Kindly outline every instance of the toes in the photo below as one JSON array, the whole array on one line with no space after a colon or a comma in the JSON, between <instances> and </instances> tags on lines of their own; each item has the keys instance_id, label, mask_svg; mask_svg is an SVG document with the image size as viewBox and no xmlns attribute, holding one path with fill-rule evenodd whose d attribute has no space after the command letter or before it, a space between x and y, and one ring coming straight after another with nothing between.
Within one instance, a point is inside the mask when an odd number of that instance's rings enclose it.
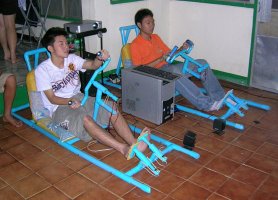
<instances>
[{"instance_id":1,"label":"toes","mask_svg":"<svg viewBox=\"0 0 278 200\"><path fill-rule=\"evenodd\" d=\"M22 126L23 125L22 121L17 120L12 117L3 117L3 122L8 123L9 123L14 126L18 128Z\"/></svg>"}]
</instances>

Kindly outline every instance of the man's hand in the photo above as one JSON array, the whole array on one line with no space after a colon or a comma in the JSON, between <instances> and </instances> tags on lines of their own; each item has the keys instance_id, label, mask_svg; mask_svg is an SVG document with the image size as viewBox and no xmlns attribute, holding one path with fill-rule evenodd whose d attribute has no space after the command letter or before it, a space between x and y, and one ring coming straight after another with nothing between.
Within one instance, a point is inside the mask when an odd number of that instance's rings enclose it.
<instances>
[{"instance_id":1,"label":"man's hand","mask_svg":"<svg viewBox=\"0 0 278 200\"><path fill-rule=\"evenodd\" d=\"M166 60L170 53L170 51L169 51L163 55L162 56L160 59L161 62Z\"/></svg>"},{"instance_id":2,"label":"man's hand","mask_svg":"<svg viewBox=\"0 0 278 200\"><path fill-rule=\"evenodd\" d=\"M83 65L82 68L84 69L88 69L95 70L99 68L103 63L103 61L107 60L110 56L108 51L106 50L101 50L99 54L101 55L97 56L94 60L86 60Z\"/></svg>"},{"instance_id":3,"label":"man's hand","mask_svg":"<svg viewBox=\"0 0 278 200\"><path fill-rule=\"evenodd\" d=\"M68 105L69 105L71 109L76 109L80 107L81 106L81 102L80 101L75 99L71 99L68 103Z\"/></svg>"},{"instance_id":4,"label":"man's hand","mask_svg":"<svg viewBox=\"0 0 278 200\"><path fill-rule=\"evenodd\" d=\"M182 49L188 49L189 47L188 43L186 42L184 42L182 46Z\"/></svg>"},{"instance_id":5,"label":"man's hand","mask_svg":"<svg viewBox=\"0 0 278 200\"><path fill-rule=\"evenodd\" d=\"M108 51L104 49L102 50L101 50L99 54L101 54L97 56L97 59L101 61L103 61L107 60L110 56Z\"/></svg>"}]
</instances>

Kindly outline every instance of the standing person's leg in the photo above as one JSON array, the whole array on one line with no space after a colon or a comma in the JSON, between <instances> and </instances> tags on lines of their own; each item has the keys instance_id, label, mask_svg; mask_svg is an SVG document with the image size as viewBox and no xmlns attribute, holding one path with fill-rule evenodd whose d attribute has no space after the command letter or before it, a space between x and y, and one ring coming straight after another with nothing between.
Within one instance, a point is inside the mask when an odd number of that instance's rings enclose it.
<instances>
[{"instance_id":1,"label":"standing person's leg","mask_svg":"<svg viewBox=\"0 0 278 200\"><path fill-rule=\"evenodd\" d=\"M8 122L13 125L13 126L18 127L22 126L22 122L17 120L13 118L11 114L12 104L15 96L16 90L16 79L14 75L10 74L9 75L3 74L2 77L7 76L4 86L4 111L3 120L4 122Z\"/></svg>"},{"instance_id":2,"label":"standing person's leg","mask_svg":"<svg viewBox=\"0 0 278 200\"><path fill-rule=\"evenodd\" d=\"M4 21L4 17L3 14L0 14L0 42L4 52L4 58L5 60L9 60L11 57L10 51L8 45L6 35L6 30Z\"/></svg>"},{"instance_id":3,"label":"standing person's leg","mask_svg":"<svg viewBox=\"0 0 278 200\"><path fill-rule=\"evenodd\" d=\"M16 14L11 14L13 15L3 15L5 25L6 29L6 35L8 46L10 50L10 53L11 61L13 64L17 62L16 54L17 36L15 28L15 20Z\"/></svg>"}]
</instances>

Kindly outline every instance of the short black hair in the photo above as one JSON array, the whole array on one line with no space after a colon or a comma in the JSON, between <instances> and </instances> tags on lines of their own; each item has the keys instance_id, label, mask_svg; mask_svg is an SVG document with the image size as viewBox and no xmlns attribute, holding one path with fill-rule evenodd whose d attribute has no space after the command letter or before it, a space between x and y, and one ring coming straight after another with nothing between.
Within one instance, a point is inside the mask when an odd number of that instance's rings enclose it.
<instances>
[{"instance_id":1,"label":"short black hair","mask_svg":"<svg viewBox=\"0 0 278 200\"><path fill-rule=\"evenodd\" d=\"M41 41L43 47L47 48L49 45L53 45L54 41L55 43L55 38L56 36L60 36L62 35L66 37L67 37L68 34L67 33L64 28L58 27L53 27L49 29L48 29Z\"/></svg>"},{"instance_id":2,"label":"short black hair","mask_svg":"<svg viewBox=\"0 0 278 200\"><path fill-rule=\"evenodd\" d=\"M153 15L152 11L146 8L138 10L136 14L135 15L135 23L137 26L137 23L142 23L143 19L148 16L154 17L153 16Z\"/></svg>"}]
</instances>

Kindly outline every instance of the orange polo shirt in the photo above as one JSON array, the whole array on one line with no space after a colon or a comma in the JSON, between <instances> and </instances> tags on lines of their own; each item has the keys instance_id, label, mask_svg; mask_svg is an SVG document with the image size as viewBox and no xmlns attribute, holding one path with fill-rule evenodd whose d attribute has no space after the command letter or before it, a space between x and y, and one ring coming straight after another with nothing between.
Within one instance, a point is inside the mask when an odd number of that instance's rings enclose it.
<instances>
[{"instance_id":1,"label":"orange polo shirt","mask_svg":"<svg viewBox=\"0 0 278 200\"><path fill-rule=\"evenodd\" d=\"M133 65L137 66L141 65L145 65L157 59L163 55L169 52L169 48L161 39L157 34L152 34L151 36L151 40L146 40L139 34L132 42L130 46L131 56L132 61ZM161 62L155 66L155 68L159 68L165 64L167 63L164 61Z\"/></svg>"}]
</instances>

